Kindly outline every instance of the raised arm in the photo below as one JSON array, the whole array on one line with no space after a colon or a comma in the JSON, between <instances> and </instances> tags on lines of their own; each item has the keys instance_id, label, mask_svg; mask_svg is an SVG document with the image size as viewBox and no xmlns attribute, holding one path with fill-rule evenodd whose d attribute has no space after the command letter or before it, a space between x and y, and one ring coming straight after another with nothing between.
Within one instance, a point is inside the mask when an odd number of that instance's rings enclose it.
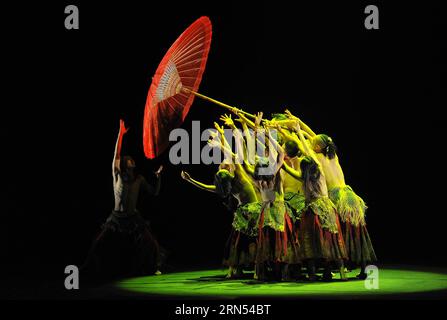
<instances>
[{"instance_id":1,"label":"raised arm","mask_svg":"<svg viewBox=\"0 0 447 320\"><path fill-rule=\"evenodd\" d=\"M141 187L143 191L150 195L154 196L158 196L160 191L161 183L161 173L163 169L163 165L161 165L158 169L158 170L154 172L156 179L155 185L152 185L148 183L146 179L142 176L141 177L142 181L141 182Z\"/></svg>"},{"instance_id":2,"label":"raised arm","mask_svg":"<svg viewBox=\"0 0 447 320\"><path fill-rule=\"evenodd\" d=\"M149 195L154 196L158 196L160 192L161 182L161 177L159 176L157 176L156 180L155 185L153 185L149 184L145 178L141 176L142 181L141 182L141 187L143 191Z\"/></svg>"},{"instance_id":3,"label":"raised arm","mask_svg":"<svg viewBox=\"0 0 447 320\"><path fill-rule=\"evenodd\" d=\"M235 161L236 171L240 173L240 176L244 179L241 179L251 183L254 182L252 178L254 174L254 165L252 165L249 161L247 157L243 157L243 166L239 161ZM240 131L236 130L235 132L234 130L236 144L237 144L238 151L241 147L242 149L243 141L243 137ZM253 162L254 164L254 159Z\"/></svg>"},{"instance_id":4,"label":"raised arm","mask_svg":"<svg viewBox=\"0 0 447 320\"><path fill-rule=\"evenodd\" d=\"M256 147L261 146L263 155L266 148L265 144L258 140L258 135L257 133L259 128L262 121L263 114L262 112L258 112L255 118L255 122L253 124L254 133L252 138L251 134L246 127L245 134L248 146L250 147L249 151L250 155L249 154L250 159L245 159L244 164L245 170L249 175L253 179L255 171L254 165L257 154L256 153ZM242 114L240 114L241 123L245 122L246 117Z\"/></svg>"},{"instance_id":5,"label":"raised arm","mask_svg":"<svg viewBox=\"0 0 447 320\"><path fill-rule=\"evenodd\" d=\"M224 145L227 143L221 141L223 140L220 138L215 138L213 139L209 139L208 141L208 145L212 148L218 147L224 154L226 159L232 159L231 163L232 162L234 163L236 158L236 154L232 152L232 151L229 146ZM220 135L221 138L224 135Z\"/></svg>"},{"instance_id":6,"label":"raised arm","mask_svg":"<svg viewBox=\"0 0 447 320\"><path fill-rule=\"evenodd\" d=\"M309 146L305 139L303 134L301 130L299 122L297 122L296 128L297 134L302 144L304 153L305 154L308 156L315 157L315 155L313 151Z\"/></svg>"},{"instance_id":7,"label":"raised arm","mask_svg":"<svg viewBox=\"0 0 447 320\"><path fill-rule=\"evenodd\" d=\"M236 155L232 152L231 147L226 139L224 129L223 127L220 127L218 123L214 122L214 125L218 133L218 136L213 136L213 140L209 140L209 145L212 147L216 147L220 148L223 153L224 153L225 159L235 159ZM217 144L214 142L217 137L219 139L216 141L220 141L220 144Z\"/></svg>"},{"instance_id":8,"label":"raised arm","mask_svg":"<svg viewBox=\"0 0 447 320\"><path fill-rule=\"evenodd\" d=\"M279 171L282 166L284 162L284 157L285 155L284 150L273 137L269 128L268 131L269 141L271 145L277 153L275 156L271 151L273 150L269 150L269 161L273 161L276 165L275 170L275 174Z\"/></svg>"},{"instance_id":9,"label":"raised arm","mask_svg":"<svg viewBox=\"0 0 447 320\"><path fill-rule=\"evenodd\" d=\"M220 120L224 122L225 126L226 125L233 130L237 129L231 116L231 114L229 115L225 114L220 117Z\"/></svg>"},{"instance_id":10,"label":"raised arm","mask_svg":"<svg viewBox=\"0 0 447 320\"><path fill-rule=\"evenodd\" d=\"M276 125L276 129L284 136L285 140L289 141L293 141L298 144L297 145L302 154L303 152L304 154L304 148L301 141L300 140L296 135L287 130L282 128L280 125ZM296 124L296 121L295 122Z\"/></svg>"},{"instance_id":11,"label":"raised arm","mask_svg":"<svg viewBox=\"0 0 447 320\"><path fill-rule=\"evenodd\" d=\"M219 118L226 125L233 130L233 135L235 139L236 145L236 154L239 160L241 155L240 153L242 151L243 161L247 161L247 157L254 157L254 150L253 152L254 146L250 145L251 141L251 137L247 136L247 144L245 144L242 136L240 130L235 125L233 120L230 115L224 115ZM250 133L246 123L240 118L235 120L242 124L245 135L250 135ZM222 134L224 134L218 130L220 129L215 125L216 129ZM225 144L229 148L228 142ZM253 162L249 162L254 164L254 159ZM239 162L241 161L236 161Z\"/></svg>"},{"instance_id":12,"label":"raised arm","mask_svg":"<svg viewBox=\"0 0 447 320\"><path fill-rule=\"evenodd\" d=\"M299 137L301 141L304 148L304 154L312 158L317 164L318 165L321 172L324 172L321 164L319 161L317 156L313 150L312 150L307 142L304 137L302 131L300 127L299 122L297 122L297 126L296 129Z\"/></svg>"},{"instance_id":13,"label":"raised arm","mask_svg":"<svg viewBox=\"0 0 447 320\"><path fill-rule=\"evenodd\" d=\"M258 139L258 131L261 127L261 123L263 119L262 120L263 114L263 112L258 112L256 115L255 121L254 124L254 138L256 142ZM261 135L260 139L264 138L263 142L262 140L261 142L265 144L265 136Z\"/></svg>"},{"instance_id":14,"label":"raised arm","mask_svg":"<svg viewBox=\"0 0 447 320\"><path fill-rule=\"evenodd\" d=\"M301 128L311 137L317 136L316 135L316 133L312 131L312 129L308 126L300 119L292 114L289 110L286 109L285 112L286 115L293 119L298 120Z\"/></svg>"},{"instance_id":15,"label":"raised arm","mask_svg":"<svg viewBox=\"0 0 447 320\"><path fill-rule=\"evenodd\" d=\"M238 122L242 122L240 123L244 125L244 124L248 127L252 129L255 129L256 125L255 122L253 122L246 117L243 113L239 112L235 113L238 115L241 121Z\"/></svg>"},{"instance_id":16,"label":"raised arm","mask_svg":"<svg viewBox=\"0 0 447 320\"><path fill-rule=\"evenodd\" d=\"M301 130L303 134L303 135L306 139L310 141L312 138L312 136L308 133L305 131Z\"/></svg>"},{"instance_id":17,"label":"raised arm","mask_svg":"<svg viewBox=\"0 0 447 320\"><path fill-rule=\"evenodd\" d=\"M295 122L299 120L294 118L293 118L289 118L285 120L281 120L273 119L268 122L271 123L277 123L281 125L283 127L290 128L295 126Z\"/></svg>"},{"instance_id":18,"label":"raised arm","mask_svg":"<svg viewBox=\"0 0 447 320\"><path fill-rule=\"evenodd\" d=\"M254 140L252 136L252 133L248 127L247 123L243 119L241 116L240 118L236 120L239 121L241 124L245 138L246 142L246 146L247 158L243 160L246 161L250 164L254 164L255 162L256 148Z\"/></svg>"},{"instance_id":19,"label":"raised arm","mask_svg":"<svg viewBox=\"0 0 447 320\"><path fill-rule=\"evenodd\" d=\"M214 185L208 185L193 179L190 176L188 172L182 171L181 173L181 177L186 181L199 188L203 190L215 193L216 191L216 186Z\"/></svg>"},{"instance_id":20,"label":"raised arm","mask_svg":"<svg viewBox=\"0 0 447 320\"><path fill-rule=\"evenodd\" d=\"M120 158L122 143L123 138L124 134L129 130L125 128L124 120L120 120L120 126L118 135L115 147L112 165L112 174L115 180L115 178L118 171L119 173L120 167Z\"/></svg>"},{"instance_id":21,"label":"raised arm","mask_svg":"<svg viewBox=\"0 0 447 320\"><path fill-rule=\"evenodd\" d=\"M242 164L240 163L245 163L248 159L248 152L246 144L245 146L244 140L242 134L239 129L235 128L237 129L233 130L233 134L235 139L236 147L236 159L235 164L240 166Z\"/></svg>"},{"instance_id":22,"label":"raised arm","mask_svg":"<svg viewBox=\"0 0 447 320\"><path fill-rule=\"evenodd\" d=\"M283 169L289 174L296 179L301 181L302 179L302 177L298 171L286 164L288 163L284 162L282 168Z\"/></svg>"},{"instance_id":23,"label":"raised arm","mask_svg":"<svg viewBox=\"0 0 447 320\"><path fill-rule=\"evenodd\" d=\"M213 148L216 147L220 149L224 154L227 159L232 159L232 163L234 163L237 169L244 169L241 164L236 157L240 156L232 152L227 142L223 132L219 127L215 125L220 135L219 136L214 136L212 139L208 140L208 145ZM243 159L243 163L246 171L251 172L249 173L254 173L254 167L248 163L245 157ZM236 144L240 144L243 138L238 130L234 131L235 135ZM243 147L239 145L238 150Z\"/></svg>"}]
</instances>

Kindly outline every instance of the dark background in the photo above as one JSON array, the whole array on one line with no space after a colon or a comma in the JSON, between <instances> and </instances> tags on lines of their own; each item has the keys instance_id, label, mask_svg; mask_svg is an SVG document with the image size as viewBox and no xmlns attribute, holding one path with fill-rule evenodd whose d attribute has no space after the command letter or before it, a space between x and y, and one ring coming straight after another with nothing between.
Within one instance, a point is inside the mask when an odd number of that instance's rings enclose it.
<instances>
[{"instance_id":1,"label":"dark background","mask_svg":"<svg viewBox=\"0 0 447 320\"><path fill-rule=\"evenodd\" d=\"M444 188L433 185L437 181L442 183L444 139L439 111L444 105L445 52L442 48L444 19L441 9L429 4L401 2L336 3L316 1L272 2L185 1L179 2L111 2L63 1L59 4L9 4L2 8L4 99L2 106L2 161L5 174L0 228L1 264L4 274L43 282L63 276L64 267L69 264L81 265L95 235L113 207L111 164L120 117L131 129L124 140L123 152L134 156L141 173L152 179L151 172L161 164L165 165L160 197L141 199L140 210L150 221L160 243L170 251L169 264L176 270L220 265L232 218L216 196L194 188L179 177L183 169L197 179L211 183L217 166L193 165L170 165L167 153L152 162L144 158L142 143L143 112L151 77L168 47L186 27L202 15L209 16L213 24L213 40L200 92L250 112L261 111L268 115L288 107L316 131L332 135L339 149L339 156L347 181L368 204L368 225L380 262L432 266L446 266ZM182 127L190 131L192 120L200 120L202 128L209 128L223 111L219 107L196 99ZM80 11L80 30L64 30L64 7L76 3ZM364 25L366 4L377 4L380 11L380 30L365 30Z\"/></svg>"}]
</instances>

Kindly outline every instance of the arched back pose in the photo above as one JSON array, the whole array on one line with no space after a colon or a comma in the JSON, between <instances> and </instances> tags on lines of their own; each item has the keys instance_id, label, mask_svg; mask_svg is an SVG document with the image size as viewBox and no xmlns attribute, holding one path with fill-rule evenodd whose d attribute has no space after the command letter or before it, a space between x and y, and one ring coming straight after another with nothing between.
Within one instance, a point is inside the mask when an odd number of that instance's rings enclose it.
<instances>
[{"instance_id":1,"label":"arched back pose","mask_svg":"<svg viewBox=\"0 0 447 320\"><path fill-rule=\"evenodd\" d=\"M318 160L316 155L310 147L304 137L300 127L299 122L296 122L296 129L299 138L296 142L303 148L303 152L306 156L300 162L301 174L296 171L285 164L284 169L290 174L303 181L304 191L307 204L307 208L302 217L300 228L300 238L302 247L302 253L304 257L308 262L308 273L311 280L316 279L315 272L315 265L319 260L325 268L324 279L328 280L332 278L331 271L331 264L335 263L339 267L341 280L346 278L343 261L347 257L344 242L341 234L341 230L334 205L328 196L328 192L325 175L322 167Z\"/></svg>"},{"instance_id":2,"label":"arched back pose","mask_svg":"<svg viewBox=\"0 0 447 320\"><path fill-rule=\"evenodd\" d=\"M322 165L326 178L330 198L337 207L337 211L341 219L344 231L344 237L349 260L354 266L360 266L361 270L358 277L362 279L366 279L365 267L369 263L375 262L377 260L366 225L365 216L366 206L362 198L357 195L350 186L346 184L343 171L339 163L335 145L329 136L322 134L318 134L312 138L312 147L317 156L317 158Z\"/></svg>"},{"instance_id":3,"label":"arched back pose","mask_svg":"<svg viewBox=\"0 0 447 320\"><path fill-rule=\"evenodd\" d=\"M112 165L113 184L115 203L114 209L102 227L102 230L93 243L83 268L86 273L96 277L110 278L135 275L160 274L159 268L161 263L159 244L152 234L148 222L145 221L136 208L139 194L141 189L149 195L158 195L160 187L160 178L162 166L154 173L157 179L155 187L149 184L143 176L134 174L135 162L130 156L120 156L123 137L127 130L122 120L120 120L120 127L115 149Z\"/></svg>"},{"instance_id":4,"label":"arched back pose","mask_svg":"<svg viewBox=\"0 0 447 320\"><path fill-rule=\"evenodd\" d=\"M308 134L311 143L311 147L316 154L317 158L321 164L325 173L330 198L336 206L341 220L346 247L349 260L352 265L361 267L359 278L364 279L367 277L365 270L366 265L377 260L366 225L365 214L367 207L363 199L358 196L349 185L345 184L345 179L343 171L339 163L336 146L331 138L324 134L317 134L310 129L307 125L304 125ZM303 126L303 122L288 111L285 111L291 119L298 120Z\"/></svg>"}]
</instances>

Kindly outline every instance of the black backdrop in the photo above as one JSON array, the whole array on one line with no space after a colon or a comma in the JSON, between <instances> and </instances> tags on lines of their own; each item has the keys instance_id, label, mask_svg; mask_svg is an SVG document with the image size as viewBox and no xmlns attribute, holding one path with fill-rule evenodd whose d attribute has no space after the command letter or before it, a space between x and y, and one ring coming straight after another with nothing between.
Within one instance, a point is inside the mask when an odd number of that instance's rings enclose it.
<instances>
[{"instance_id":1,"label":"black backdrop","mask_svg":"<svg viewBox=\"0 0 447 320\"><path fill-rule=\"evenodd\" d=\"M348 182L367 201L369 229L381 262L427 265L446 265L444 245L445 216L443 188L436 188L431 181L441 180L443 139L437 132L437 112L442 106L441 93L445 51L441 50L443 18L441 11L428 5L371 1L380 9L380 30L364 29L364 9L367 3L324 3L319 1L271 2L183 1L178 4L171 2L62 2L58 4L16 4L3 7L4 75L7 81L2 110L2 157L6 190L1 217L1 262L8 272L21 275L36 269L49 278L61 273L67 264L82 264L92 239L113 207L111 164L119 119L123 118L131 129L124 142L124 152L133 155L141 173L152 179L151 173L160 163L165 165L160 197L141 199L140 210L151 222L159 241L171 252L169 263L176 269L219 266L224 245L230 229L231 217L217 197L194 188L180 179L180 170L186 170L200 180L211 182L216 166L194 165L172 166L166 153L155 161L145 160L142 148L142 122L144 106L151 77L167 48L188 25L203 14L209 16L213 24L213 38L207 66L200 89L203 93L251 112L261 110L268 114L289 107L317 131L331 135L338 146L340 159ZM203 128L210 127L222 112L218 107L196 99L182 128L190 130L192 120L200 120ZM64 7L76 3L80 11L80 30L64 30Z\"/></svg>"}]
</instances>

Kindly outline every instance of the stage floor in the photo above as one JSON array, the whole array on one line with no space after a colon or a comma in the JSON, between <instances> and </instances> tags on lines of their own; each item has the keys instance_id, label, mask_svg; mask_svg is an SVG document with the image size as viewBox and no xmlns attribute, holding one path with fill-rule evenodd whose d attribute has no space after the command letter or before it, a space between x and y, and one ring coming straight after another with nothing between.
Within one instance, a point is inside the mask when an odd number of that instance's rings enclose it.
<instances>
[{"instance_id":1,"label":"stage floor","mask_svg":"<svg viewBox=\"0 0 447 320\"><path fill-rule=\"evenodd\" d=\"M424 298L447 299L447 270L439 271L416 269L389 268L379 268L379 289L366 289L365 281L354 278L359 270L354 270L348 274L350 281L340 281L337 274L332 282L309 282L305 281L295 282L273 282L265 283L254 281L249 273L244 279L232 280L225 279L225 270L205 270L190 272L183 272L135 278L122 280L101 289L112 290L115 297L119 296L123 297L136 296L143 298L156 298L181 299L185 298L200 299L227 299L250 298L256 299L265 297L283 299L317 298L330 299L391 299Z\"/></svg>"}]
</instances>

